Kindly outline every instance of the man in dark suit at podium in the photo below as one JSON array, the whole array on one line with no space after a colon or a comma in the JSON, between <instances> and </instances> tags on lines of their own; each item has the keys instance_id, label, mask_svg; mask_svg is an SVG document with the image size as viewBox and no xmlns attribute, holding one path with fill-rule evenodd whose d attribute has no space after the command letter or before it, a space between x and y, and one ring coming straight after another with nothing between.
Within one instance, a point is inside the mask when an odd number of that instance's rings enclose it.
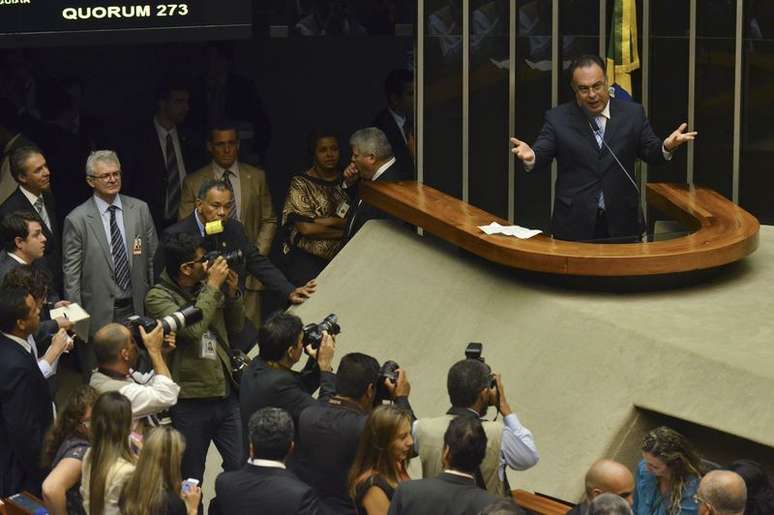
<instances>
[{"instance_id":1,"label":"man in dark suit at podium","mask_svg":"<svg viewBox=\"0 0 774 515\"><path fill-rule=\"evenodd\" d=\"M570 68L571 86L576 96L575 100L556 107L546 113L544 126L532 148L524 142L512 137L512 151L523 163L527 171L547 168L556 157L558 165L551 232L556 239L576 241L598 240L610 242L638 242L643 231L642 215L639 205L640 194L634 173L635 158L639 158L655 166L668 160L679 146L695 138L697 132L686 132L687 124L683 123L663 141L655 135L640 104L610 98L605 72L605 63L596 55L583 55L574 61Z\"/></svg>"},{"instance_id":2,"label":"man in dark suit at podium","mask_svg":"<svg viewBox=\"0 0 774 515\"><path fill-rule=\"evenodd\" d=\"M413 125L414 97L414 75L410 70L402 69L397 69L390 72L385 81L385 94L387 102L387 106L375 116L372 125L382 130L387 137L391 145L398 164L402 169L410 173L409 179L413 179L415 175L414 157L409 147L413 145L414 131Z\"/></svg>"},{"instance_id":3,"label":"man in dark suit at podium","mask_svg":"<svg viewBox=\"0 0 774 515\"><path fill-rule=\"evenodd\" d=\"M358 187L358 182L367 181L398 181L411 179L411 174L403 168L394 156L392 148L384 132L376 127L369 127L355 132L350 139L352 154L351 164L344 170L344 178L350 192L351 200L351 205L347 214L347 222L345 226L345 238L350 239L368 220L389 218L386 214L364 202L359 196Z\"/></svg>"},{"instance_id":4,"label":"man in dark suit at podium","mask_svg":"<svg viewBox=\"0 0 774 515\"><path fill-rule=\"evenodd\" d=\"M50 190L50 172L45 158L38 148L31 146L25 146L14 151L9 160L11 174L18 185L15 191L0 206L0 217L5 217L14 212L27 212L32 214L39 223L46 240L44 257L40 263L51 275L52 283L56 297L62 297L62 267L61 232L58 226L53 195Z\"/></svg>"}]
</instances>

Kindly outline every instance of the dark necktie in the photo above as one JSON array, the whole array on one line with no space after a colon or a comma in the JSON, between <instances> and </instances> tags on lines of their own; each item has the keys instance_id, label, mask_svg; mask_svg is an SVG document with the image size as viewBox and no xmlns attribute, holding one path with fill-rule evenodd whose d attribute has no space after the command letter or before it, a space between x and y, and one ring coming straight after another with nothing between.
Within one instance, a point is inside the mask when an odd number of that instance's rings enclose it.
<instances>
[{"instance_id":1,"label":"dark necktie","mask_svg":"<svg viewBox=\"0 0 774 515\"><path fill-rule=\"evenodd\" d=\"M117 206L112 205L109 207L110 215L111 249L114 264L115 280L118 287L124 292L129 291L131 285L127 254L125 245L116 221L116 214Z\"/></svg>"},{"instance_id":2,"label":"dark necktie","mask_svg":"<svg viewBox=\"0 0 774 515\"><path fill-rule=\"evenodd\" d=\"M49 230L51 230L51 225L47 213L45 209L44 201L41 195L34 204L35 209L39 214L44 223Z\"/></svg>"},{"instance_id":3,"label":"dark necktie","mask_svg":"<svg viewBox=\"0 0 774 515\"><path fill-rule=\"evenodd\" d=\"M232 203L229 212L229 218L233 219L237 219L236 212L236 193L234 190L230 177L232 175L236 175L230 170L225 170L223 174L223 181L228 187L232 193Z\"/></svg>"},{"instance_id":4,"label":"dark necktie","mask_svg":"<svg viewBox=\"0 0 774 515\"><path fill-rule=\"evenodd\" d=\"M180 175L176 152L171 134L167 132L166 141L166 158L167 180L167 191L165 217L168 220L173 220L177 218L177 213L179 205L181 192L180 187Z\"/></svg>"}]
</instances>

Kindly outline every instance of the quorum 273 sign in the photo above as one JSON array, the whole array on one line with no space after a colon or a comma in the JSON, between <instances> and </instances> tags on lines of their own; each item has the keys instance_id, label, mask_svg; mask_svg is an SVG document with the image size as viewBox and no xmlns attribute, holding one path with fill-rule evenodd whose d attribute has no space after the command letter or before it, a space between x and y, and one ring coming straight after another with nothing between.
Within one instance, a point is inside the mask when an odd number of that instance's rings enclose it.
<instances>
[{"instance_id":1,"label":"quorum 273 sign","mask_svg":"<svg viewBox=\"0 0 774 515\"><path fill-rule=\"evenodd\" d=\"M252 25L251 0L187 0L183 1L57 0L0 0L0 43L4 46L19 46L24 43L59 44L134 41L140 42L148 40L201 39L221 37L249 37Z\"/></svg>"}]
</instances>

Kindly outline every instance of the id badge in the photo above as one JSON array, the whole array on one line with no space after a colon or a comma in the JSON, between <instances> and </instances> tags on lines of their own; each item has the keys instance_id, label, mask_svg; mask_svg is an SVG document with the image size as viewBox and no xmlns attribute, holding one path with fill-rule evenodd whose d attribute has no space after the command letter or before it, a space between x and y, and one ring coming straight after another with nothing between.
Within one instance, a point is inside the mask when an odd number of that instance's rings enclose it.
<instances>
[{"instance_id":1,"label":"id badge","mask_svg":"<svg viewBox=\"0 0 774 515\"><path fill-rule=\"evenodd\" d=\"M336 211L336 215L340 218L346 218L346 216L349 210L350 206L346 201L342 201L342 202L338 207Z\"/></svg>"},{"instance_id":2,"label":"id badge","mask_svg":"<svg viewBox=\"0 0 774 515\"><path fill-rule=\"evenodd\" d=\"M136 237L133 243L132 252L134 256L138 256L142 255L142 241L141 237Z\"/></svg>"},{"instance_id":3,"label":"id badge","mask_svg":"<svg viewBox=\"0 0 774 515\"><path fill-rule=\"evenodd\" d=\"M200 341L200 345L199 358L204 359L217 360L216 346L218 345L215 335L209 330L203 334Z\"/></svg>"}]
</instances>

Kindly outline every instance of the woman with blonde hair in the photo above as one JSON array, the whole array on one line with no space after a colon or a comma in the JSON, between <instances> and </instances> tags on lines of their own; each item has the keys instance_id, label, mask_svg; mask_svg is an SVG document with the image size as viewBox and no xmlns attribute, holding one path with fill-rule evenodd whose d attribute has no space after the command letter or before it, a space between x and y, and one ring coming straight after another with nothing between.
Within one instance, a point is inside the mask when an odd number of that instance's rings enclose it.
<instances>
[{"instance_id":1,"label":"woman with blonde hair","mask_svg":"<svg viewBox=\"0 0 774 515\"><path fill-rule=\"evenodd\" d=\"M638 467L635 482L635 494L632 508L635 515L691 515L697 513L698 508L694 499L703 471L702 460L688 440L681 434L665 426L661 426L647 433L643 440L641 447L643 458Z\"/></svg>"},{"instance_id":2,"label":"woman with blonde hair","mask_svg":"<svg viewBox=\"0 0 774 515\"><path fill-rule=\"evenodd\" d=\"M170 426L163 425L152 429L145 441L133 476L125 485L119 501L122 515L143 515L151 513L155 515L167 514L196 515L201 495L201 489L197 486L190 487L184 493L181 489L182 483L180 469L182 457L185 447L184 438L179 432Z\"/></svg>"},{"instance_id":3,"label":"woman with blonde hair","mask_svg":"<svg viewBox=\"0 0 774 515\"><path fill-rule=\"evenodd\" d=\"M89 427L92 409L98 393L88 385L83 385L72 394L44 439L42 461L43 467L52 469L42 484L43 499L48 510L52 515L80 515L84 513L80 489L82 466L83 459L89 447Z\"/></svg>"},{"instance_id":4,"label":"woman with blonde hair","mask_svg":"<svg viewBox=\"0 0 774 515\"><path fill-rule=\"evenodd\" d=\"M369 416L360 438L358 450L349 475L350 494L359 515L384 515L388 512L391 498L399 483L410 479L406 470L408 460L411 456L413 445L411 430L412 417L408 411L391 405L378 406Z\"/></svg>"},{"instance_id":5,"label":"woman with blonde hair","mask_svg":"<svg viewBox=\"0 0 774 515\"><path fill-rule=\"evenodd\" d=\"M81 493L86 514L91 515L119 515L118 499L124 484L134 471L136 458L131 452L129 440L132 422L131 403L125 396L117 392L109 392L99 395L92 411L91 424L91 447L85 456L83 463Z\"/></svg>"}]
</instances>

